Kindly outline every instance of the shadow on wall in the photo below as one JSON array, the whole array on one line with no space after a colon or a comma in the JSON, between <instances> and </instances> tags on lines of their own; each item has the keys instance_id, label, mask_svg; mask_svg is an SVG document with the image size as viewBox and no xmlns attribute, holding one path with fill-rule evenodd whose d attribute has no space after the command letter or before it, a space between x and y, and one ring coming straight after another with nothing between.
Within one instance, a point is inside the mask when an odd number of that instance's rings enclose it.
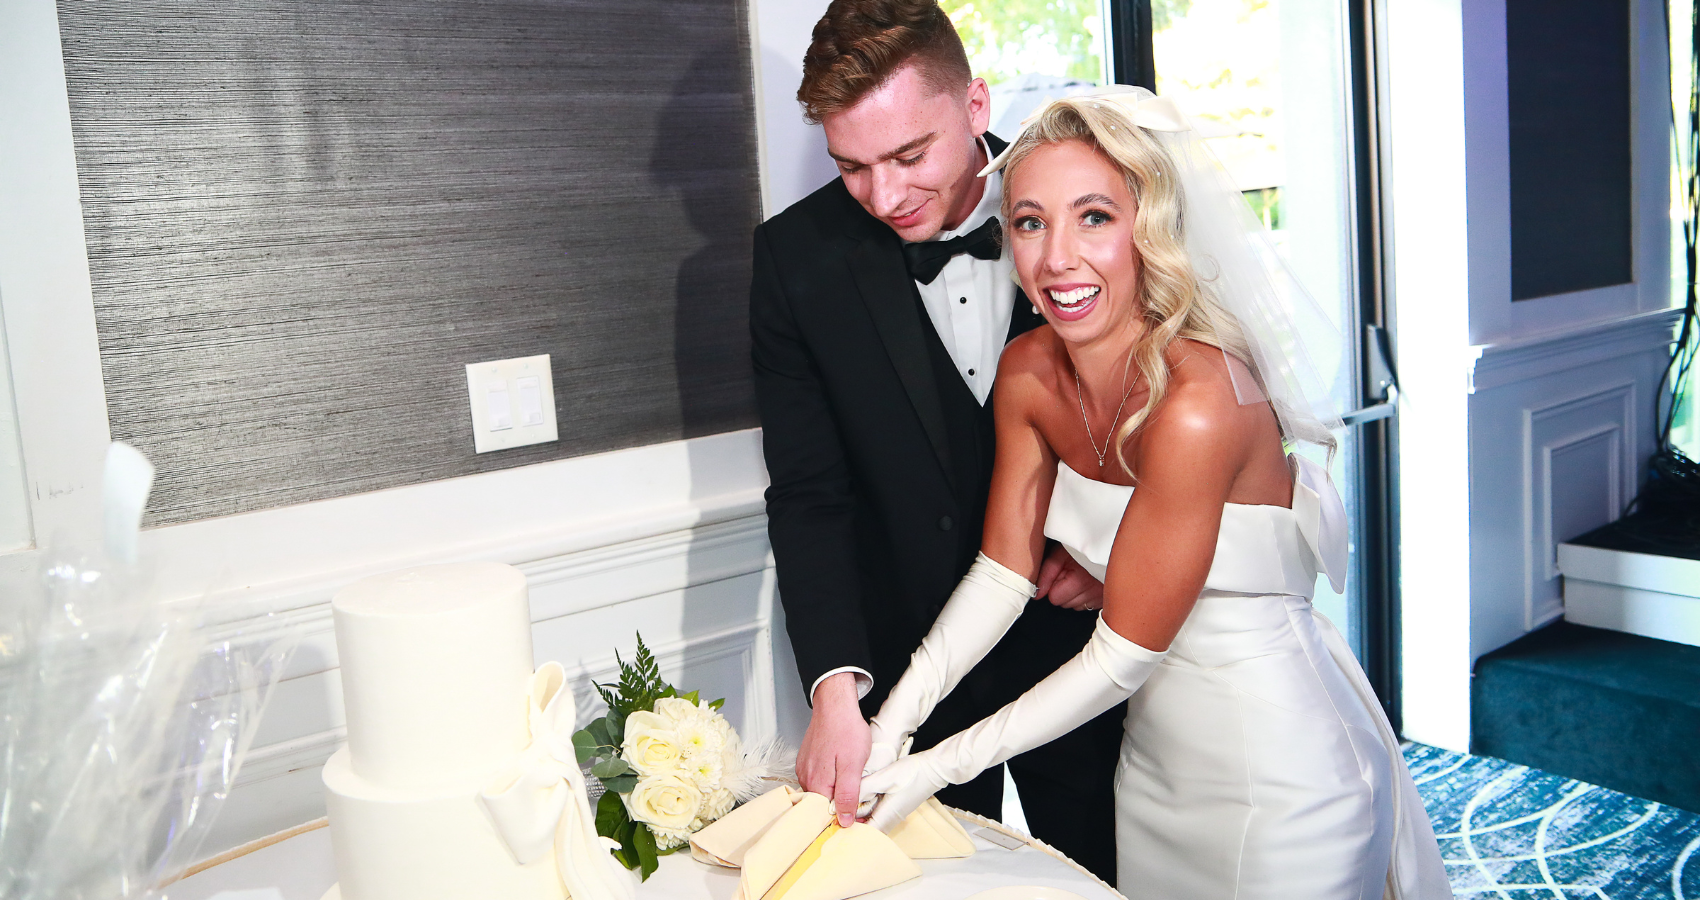
<instances>
[{"instance_id":1,"label":"shadow on wall","mask_svg":"<svg viewBox=\"0 0 1700 900\"><path fill-rule=\"evenodd\" d=\"M821 127L804 122L801 106L793 98L802 78L800 59L791 59L768 47L762 49L763 82L767 90L779 95L779 102L766 104L764 125L767 144L766 169L767 197L772 205L767 214L775 214L839 176L837 169L827 152L826 141Z\"/></svg>"},{"instance_id":2,"label":"shadow on wall","mask_svg":"<svg viewBox=\"0 0 1700 900\"><path fill-rule=\"evenodd\" d=\"M705 48L680 77L673 99L665 108L648 169L660 189L678 192L691 225L703 243L678 266L674 350L683 437L758 425L751 379L747 292L741 289L727 296L706 293L701 284L749 284L753 228L760 219L728 202L726 186L740 177L747 179L749 195L760 196L756 133L728 134L721 126L741 104L746 115L753 102L749 59L735 46ZM681 626L686 635L705 635L727 628L726 605L742 607L749 598L772 630L758 636L750 675L773 686L770 698L748 697L773 704L764 710L747 709L745 723L762 732L773 728L795 748L807 723L808 711L776 599L771 571L728 578L717 540L700 541L690 550ZM795 124L783 131L806 139L807 146L783 147L767 176L784 206L836 176L819 129L803 125L799 110ZM689 444L692 500L705 502L727 485L729 469L760 468L760 460L735 460ZM685 672L686 682L728 677L715 661L702 660L700 673ZM786 80L794 86L802 76L794 62ZM786 65L764 56L764 65ZM805 188L798 179L813 179Z\"/></svg>"},{"instance_id":3,"label":"shadow on wall","mask_svg":"<svg viewBox=\"0 0 1700 900\"><path fill-rule=\"evenodd\" d=\"M690 224L703 243L680 264L675 287L674 359L678 386L682 437L689 438L757 425L749 359L748 292L752 248L749 235L759 219L759 202L752 204L745 198L760 198L755 134L726 131L726 121L753 121L748 60L736 45L707 48L692 61L676 84L673 98L664 107L649 165L650 175L661 189L678 193ZM711 284L737 285L721 294L704 289Z\"/></svg>"}]
</instances>

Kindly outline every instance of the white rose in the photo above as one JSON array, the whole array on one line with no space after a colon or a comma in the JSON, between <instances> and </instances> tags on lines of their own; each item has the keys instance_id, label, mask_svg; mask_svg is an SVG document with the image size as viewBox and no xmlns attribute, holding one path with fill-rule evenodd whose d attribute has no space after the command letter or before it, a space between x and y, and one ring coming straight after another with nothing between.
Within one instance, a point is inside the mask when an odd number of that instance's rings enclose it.
<instances>
[{"instance_id":1,"label":"white rose","mask_svg":"<svg viewBox=\"0 0 1700 900\"><path fill-rule=\"evenodd\" d=\"M639 711L631 714L626 721L622 755L641 775L652 775L678 770L685 751L672 728L672 723L663 717L650 712Z\"/></svg>"},{"instance_id":2,"label":"white rose","mask_svg":"<svg viewBox=\"0 0 1700 900\"><path fill-rule=\"evenodd\" d=\"M679 831L685 831L697 816L704 799L702 792L687 778L677 774L661 774L640 778L632 791L624 797L629 812L633 819L657 827Z\"/></svg>"},{"instance_id":3,"label":"white rose","mask_svg":"<svg viewBox=\"0 0 1700 900\"><path fill-rule=\"evenodd\" d=\"M672 697L655 700L654 709L655 713L665 718L672 723L676 723L696 717L698 709L697 704L683 698Z\"/></svg>"}]
</instances>

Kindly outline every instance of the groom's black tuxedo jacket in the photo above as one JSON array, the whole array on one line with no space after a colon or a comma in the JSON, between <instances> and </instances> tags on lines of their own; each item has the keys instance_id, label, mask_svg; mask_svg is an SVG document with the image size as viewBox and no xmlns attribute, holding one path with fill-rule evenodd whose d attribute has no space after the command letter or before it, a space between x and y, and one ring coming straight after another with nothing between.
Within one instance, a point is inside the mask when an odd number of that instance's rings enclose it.
<instances>
[{"instance_id":1,"label":"groom's black tuxedo jacket","mask_svg":"<svg viewBox=\"0 0 1700 900\"><path fill-rule=\"evenodd\" d=\"M863 702L866 712L875 711L979 550L993 454L992 410L977 403L937 336L905 264L897 234L858 205L839 178L755 229L751 318L755 383L771 486L766 493L770 537L787 624L805 691L821 674L843 666L859 666L875 676L875 691ZM958 728L1006 702L1079 651L1089 636L1096 614L1067 611L1036 601L1002 645L1022 647L1020 664L982 664L966 684L975 701ZM1043 322L1019 293L1007 333L1011 339ZM994 154L1003 144L988 135Z\"/></svg>"}]
</instances>

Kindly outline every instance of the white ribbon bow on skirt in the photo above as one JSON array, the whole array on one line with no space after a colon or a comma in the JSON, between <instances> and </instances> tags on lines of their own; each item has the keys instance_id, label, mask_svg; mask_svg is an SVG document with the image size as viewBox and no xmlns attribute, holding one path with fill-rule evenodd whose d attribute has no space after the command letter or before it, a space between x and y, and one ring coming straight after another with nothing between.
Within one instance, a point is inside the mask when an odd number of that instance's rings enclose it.
<instances>
[{"instance_id":1,"label":"white ribbon bow on skirt","mask_svg":"<svg viewBox=\"0 0 1700 900\"><path fill-rule=\"evenodd\" d=\"M478 795L499 836L521 865L529 864L554 849L562 884L572 900L633 900L636 890L634 879L608 852L618 844L597 834L585 783L571 739L576 727L576 705L563 667L552 661L537 669L531 680L527 699L530 743L521 754L517 777L511 774Z\"/></svg>"}]
</instances>

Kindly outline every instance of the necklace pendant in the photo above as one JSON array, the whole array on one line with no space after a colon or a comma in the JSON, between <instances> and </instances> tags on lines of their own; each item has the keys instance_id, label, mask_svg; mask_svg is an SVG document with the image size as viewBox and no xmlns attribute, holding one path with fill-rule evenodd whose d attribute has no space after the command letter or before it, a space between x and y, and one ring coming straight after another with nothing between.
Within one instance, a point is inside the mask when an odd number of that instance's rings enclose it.
<instances>
[{"instance_id":1,"label":"necklace pendant","mask_svg":"<svg viewBox=\"0 0 1700 900\"><path fill-rule=\"evenodd\" d=\"M1103 467L1104 463L1104 459L1100 458L1098 461L1098 465L1100 468Z\"/></svg>"}]
</instances>

